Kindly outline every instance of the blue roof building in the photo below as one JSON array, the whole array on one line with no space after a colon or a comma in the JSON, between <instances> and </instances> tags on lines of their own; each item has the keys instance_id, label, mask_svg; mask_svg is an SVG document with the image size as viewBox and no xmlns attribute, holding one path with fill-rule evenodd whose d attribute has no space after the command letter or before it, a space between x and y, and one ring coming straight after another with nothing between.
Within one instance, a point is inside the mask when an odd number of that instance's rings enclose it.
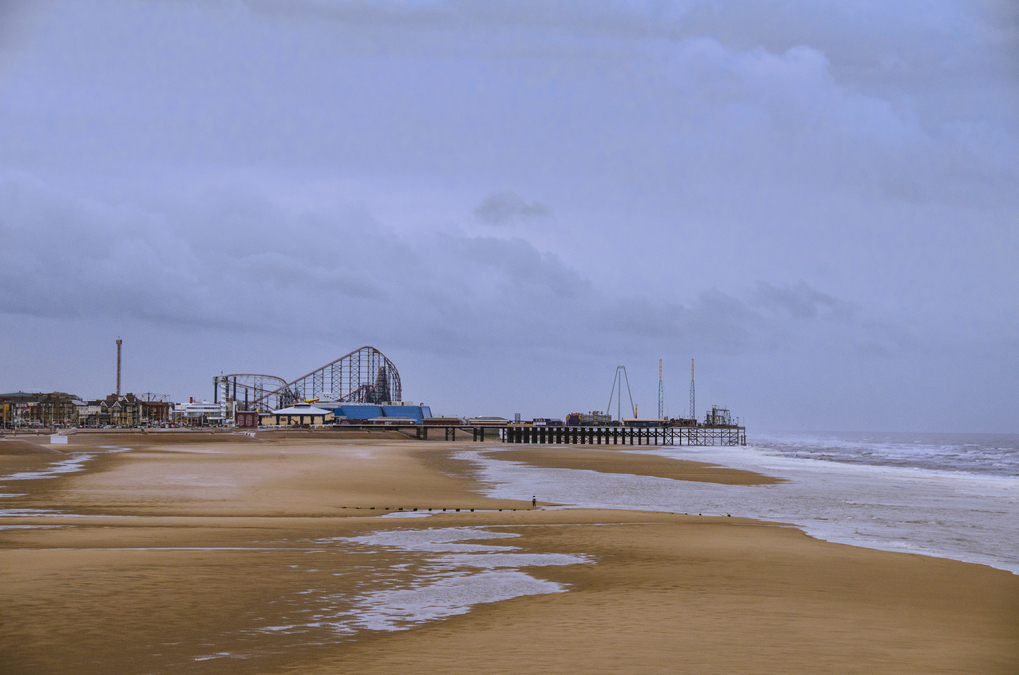
<instances>
[{"instance_id":1,"label":"blue roof building","mask_svg":"<svg viewBox=\"0 0 1019 675\"><path fill-rule=\"evenodd\" d=\"M333 409L337 421L343 420L353 423L385 417L406 418L413 420L415 424L422 424L424 419L432 416L430 406L402 404L397 405L341 404Z\"/></svg>"}]
</instances>

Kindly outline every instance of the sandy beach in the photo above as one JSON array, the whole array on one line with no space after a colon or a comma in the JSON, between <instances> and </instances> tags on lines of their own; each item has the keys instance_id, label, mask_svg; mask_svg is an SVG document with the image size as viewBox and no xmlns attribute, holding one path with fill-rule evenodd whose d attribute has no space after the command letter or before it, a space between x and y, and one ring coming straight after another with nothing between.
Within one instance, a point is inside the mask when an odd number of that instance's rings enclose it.
<instances>
[{"instance_id":1,"label":"sandy beach","mask_svg":"<svg viewBox=\"0 0 1019 675\"><path fill-rule=\"evenodd\" d=\"M388 431L353 438L336 433L181 434L74 434L67 445L47 446L45 437L0 441L0 475L44 471L60 462L80 461L75 470L37 479L0 481L0 579L0 661L3 673L519 673L523 672L1004 673L1019 673L1019 577L1003 570L963 562L821 542L786 524L682 514L555 508L522 493L516 501L487 499L472 463L454 458L455 449L482 447L469 442L413 441ZM532 447L498 451L500 457L537 466L653 476L681 481L763 486L777 479L744 471L629 452Z\"/></svg>"}]
</instances>

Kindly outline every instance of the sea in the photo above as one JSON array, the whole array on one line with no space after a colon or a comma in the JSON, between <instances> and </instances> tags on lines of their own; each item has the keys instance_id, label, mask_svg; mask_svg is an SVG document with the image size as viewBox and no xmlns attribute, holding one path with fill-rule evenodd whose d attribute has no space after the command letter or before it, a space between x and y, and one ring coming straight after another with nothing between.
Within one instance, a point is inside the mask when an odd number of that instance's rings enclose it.
<instances>
[{"instance_id":1,"label":"sea","mask_svg":"<svg viewBox=\"0 0 1019 675\"><path fill-rule=\"evenodd\" d=\"M1019 574L1019 435L1005 434L771 432L749 433L747 447L647 446L626 450L712 463L782 478L785 482L771 485L733 486L561 469L540 469L498 459L498 452L484 455L473 449L460 452L460 457L478 462L492 498L530 498L571 507L626 509L752 518L795 525L817 539L876 549L920 554L983 564Z\"/></svg>"}]
</instances>

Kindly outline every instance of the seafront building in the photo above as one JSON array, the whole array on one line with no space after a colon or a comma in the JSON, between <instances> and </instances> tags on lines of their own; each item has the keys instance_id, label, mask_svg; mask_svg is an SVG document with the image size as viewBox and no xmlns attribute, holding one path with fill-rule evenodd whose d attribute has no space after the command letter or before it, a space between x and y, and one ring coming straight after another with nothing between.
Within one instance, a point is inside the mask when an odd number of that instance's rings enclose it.
<instances>
[{"instance_id":1,"label":"seafront building","mask_svg":"<svg viewBox=\"0 0 1019 675\"><path fill-rule=\"evenodd\" d=\"M148 400L130 393L123 395L111 394L102 399L85 400L75 395L62 392L15 392L0 395L0 425L6 428L75 426L98 428L110 426L116 427L159 426L171 423L174 404L163 400Z\"/></svg>"},{"instance_id":2,"label":"seafront building","mask_svg":"<svg viewBox=\"0 0 1019 675\"><path fill-rule=\"evenodd\" d=\"M87 400L65 392L16 392L0 395L0 428L78 427L92 428L162 426L168 425L201 427L228 425L244 412L243 405L231 400L226 401L190 400L183 403L173 403L162 400L146 400L149 395L137 396L131 393L123 395L112 394L102 399ZM356 404L325 401L311 404L297 402L302 410L291 410L294 406L276 410L255 417L255 426L316 425L338 423L365 424L420 424L432 415L429 406L407 402L388 402L380 404ZM311 416L303 409L310 404L320 411Z\"/></svg>"},{"instance_id":3,"label":"seafront building","mask_svg":"<svg viewBox=\"0 0 1019 675\"><path fill-rule=\"evenodd\" d=\"M232 407L223 402L210 402L206 400L197 402L192 399L188 402L176 404L172 413L172 419L175 424L186 426L218 426L224 424L228 419L232 419Z\"/></svg>"},{"instance_id":4,"label":"seafront building","mask_svg":"<svg viewBox=\"0 0 1019 675\"><path fill-rule=\"evenodd\" d=\"M144 426L163 425L170 421L172 405L166 401L144 400L131 393L121 396L112 394L103 399L88 401L84 413L79 409L79 426L93 427L112 426Z\"/></svg>"},{"instance_id":5,"label":"seafront building","mask_svg":"<svg viewBox=\"0 0 1019 675\"><path fill-rule=\"evenodd\" d=\"M317 407L309 403L298 403L292 406L274 411L270 413L260 415L260 422L262 426L318 426L332 423L334 419L334 411Z\"/></svg>"},{"instance_id":6,"label":"seafront building","mask_svg":"<svg viewBox=\"0 0 1019 675\"><path fill-rule=\"evenodd\" d=\"M86 405L79 397L64 392L32 393L19 391L0 395L0 422L5 426L51 426L77 424L79 417L79 411Z\"/></svg>"}]
</instances>

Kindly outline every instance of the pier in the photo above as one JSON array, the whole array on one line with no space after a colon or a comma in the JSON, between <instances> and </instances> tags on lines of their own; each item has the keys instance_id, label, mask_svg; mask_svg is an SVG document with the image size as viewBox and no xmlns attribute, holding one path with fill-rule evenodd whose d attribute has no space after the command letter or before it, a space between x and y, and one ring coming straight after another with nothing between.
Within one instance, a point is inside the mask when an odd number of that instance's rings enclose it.
<instances>
[{"instance_id":1,"label":"pier","mask_svg":"<svg viewBox=\"0 0 1019 675\"><path fill-rule=\"evenodd\" d=\"M660 445L717 446L746 446L746 427L732 425L727 426L669 427L572 427L508 426L498 430L500 440L509 443L554 444L656 446Z\"/></svg>"},{"instance_id":2,"label":"pier","mask_svg":"<svg viewBox=\"0 0 1019 675\"><path fill-rule=\"evenodd\" d=\"M502 426L419 426L406 429L413 430L417 438L427 439L429 430L435 432L442 431L446 441L455 440L457 430L470 433L474 442L497 439L505 443L520 444L628 445L633 446L743 446L747 444L745 427L733 425L721 426L674 427L597 427L512 425Z\"/></svg>"},{"instance_id":3,"label":"pier","mask_svg":"<svg viewBox=\"0 0 1019 675\"><path fill-rule=\"evenodd\" d=\"M380 424L343 424L315 427L320 430L379 431L396 431L420 440L439 439L450 441L466 440L461 434L470 434L470 440L477 442L496 440L511 444L602 445L629 446L743 446L747 444L745 427L736 425L683 427L635 427L615 426L609 427L506 425L465 425L461 424L435 425L401 423ZM282 432L298 429L312 430L306 425L302 427L280 427L276 430Z\"/></svg>"}]
</instances>

